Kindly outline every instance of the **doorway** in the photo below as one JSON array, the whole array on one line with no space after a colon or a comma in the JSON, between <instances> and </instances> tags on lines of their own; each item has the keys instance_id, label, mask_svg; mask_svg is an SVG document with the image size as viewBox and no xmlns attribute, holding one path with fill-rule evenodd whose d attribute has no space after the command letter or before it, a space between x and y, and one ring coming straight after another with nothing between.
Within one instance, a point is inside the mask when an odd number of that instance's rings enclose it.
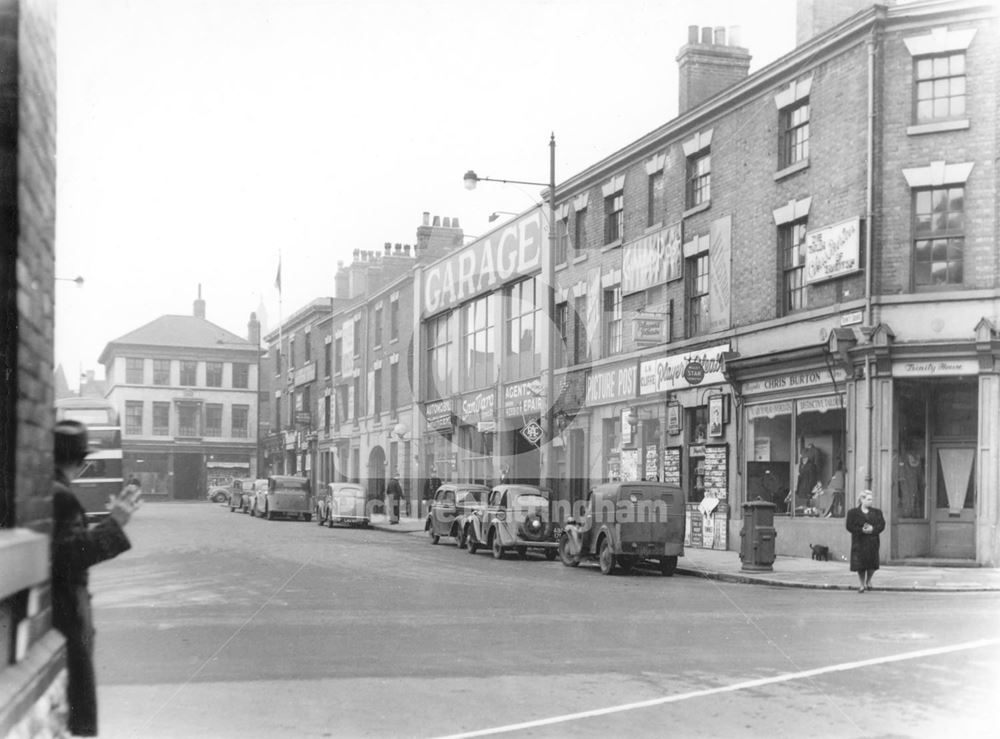
<instances>
[{"instance_id":1,"label":"doorway","mask_svg":"<svg viewBox=\"0 0 1000 739\"><path fill-rule=\"evenodd\" d=\"M175 454L174 459L174 476L173 497L177 500L196 500L204 497L205 491L203 483L204 463L203 454Z\"/></svg>"},{"instance_id":2,"label":"doorway","mask_svg":"<svg viewBox=\"0 0 1000 739\"><path fill-rule=\"evenodd\" d=\"M931 553L933 557L956 559L975 559L975 443L956 443L934 443L932 450L930 477L931 525Z\"/></svg>"}]
</instances>

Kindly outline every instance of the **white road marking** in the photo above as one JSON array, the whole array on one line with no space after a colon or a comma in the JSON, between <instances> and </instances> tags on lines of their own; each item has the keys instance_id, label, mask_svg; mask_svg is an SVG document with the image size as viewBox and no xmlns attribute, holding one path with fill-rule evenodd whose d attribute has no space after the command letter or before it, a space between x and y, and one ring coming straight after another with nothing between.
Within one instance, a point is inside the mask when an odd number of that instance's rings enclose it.
<instances>
[{"instance_id":1,"label":"white road marking","mask_svg":"<svg viewBox=\"0 0 1000 739\"><path fill-rule=\"evenodd\" d=\"M733 685L695 691L637 702L574 713L439 737L439 739L462 739L500 734L569 722L699 698L809 678L868 667L993 646L1000 644L1000 638L995 638L909 652L883 657L845 663L740 682Z\"/></svg>"}]
</instances>

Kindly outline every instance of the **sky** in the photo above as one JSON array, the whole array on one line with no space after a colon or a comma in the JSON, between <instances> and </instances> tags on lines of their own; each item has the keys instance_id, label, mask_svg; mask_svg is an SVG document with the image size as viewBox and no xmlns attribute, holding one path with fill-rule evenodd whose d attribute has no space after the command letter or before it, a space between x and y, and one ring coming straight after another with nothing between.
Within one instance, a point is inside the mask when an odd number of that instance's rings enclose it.
<instances>
[{"instance_id":1,"label":"sky","mask_svg":"<svg viewBox=\"0 0 1000 739\"><path fill-rule=\"evenodd\" d=\"M200 288L209 321L245 337L250 313L262 307L268 330L316 297L331 296L338 262L349 263L355 249L381 251L385 242L413 244L424 212L458 219L467 235L485 234L493 211L521 212L540 201L540 187L483 183L473 192L463 188L461 175L472 168L482 177L547 182L549 174L549 136L555 133L557 184L677 116L677 52L686 43L688 25L739 27L740 43L752 53L751 73L793 49L795 0L147 0L59 2L55 359L75 390L81 371L105 375L97 360L106 344L166 314L191 315ZM281 297L274 286L280 256L282 271Z\"/></svg>"}]
</instances>

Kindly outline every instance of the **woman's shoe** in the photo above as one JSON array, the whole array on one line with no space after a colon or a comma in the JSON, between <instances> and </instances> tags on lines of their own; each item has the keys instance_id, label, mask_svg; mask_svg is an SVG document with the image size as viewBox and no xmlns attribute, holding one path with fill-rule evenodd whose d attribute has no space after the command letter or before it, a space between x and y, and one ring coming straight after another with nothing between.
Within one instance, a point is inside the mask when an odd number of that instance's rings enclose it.
<instances>
[{"instance_id":1,"label":"woman's shoe","mask_svg":"<svg viewBox=\"0 0 1000 739\"><path fill-rule=\"evenodd\" d=\"M858 590L859 594L862 593L864 593L866 589L864 586L859 586Z\"/></svg>"}]
</instances>

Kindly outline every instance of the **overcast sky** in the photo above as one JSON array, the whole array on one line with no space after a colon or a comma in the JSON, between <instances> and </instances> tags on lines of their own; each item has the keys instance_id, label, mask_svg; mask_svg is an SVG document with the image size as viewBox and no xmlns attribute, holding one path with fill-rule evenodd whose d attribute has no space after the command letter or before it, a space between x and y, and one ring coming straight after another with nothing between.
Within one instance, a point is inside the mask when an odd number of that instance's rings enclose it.
<instances>
[{"instance_id":1,"label":"overcast sky","mask_svg":"<svg viewBox=\"0 0 1000 739\"><path fill-rule=\"evenodd\" d=\"M540 188L484 183L472 193L462 188L462 174L470 168L487 177L547 182L549 133L555 131L559 182L677 116L677 52L686 41L688 25L738 27L754 71L794 48L794 0L90 0L59 5L57 277L84 277L83 287L59 280L56 295L56 360L75 389L81 369L104 374L96 359L109 342L165 314L190 314L200 284L209 320L244 337L249 314L263 302L269 329L313 298L331 295L338 261L350 262L354 249L381 250L383 242L413 243L423 212L458 218L467 235L487 232L492 210L521 211L538 201ZM281 251L283 288L281 304L273 284Z\"/></svg>"}]
</instances>

